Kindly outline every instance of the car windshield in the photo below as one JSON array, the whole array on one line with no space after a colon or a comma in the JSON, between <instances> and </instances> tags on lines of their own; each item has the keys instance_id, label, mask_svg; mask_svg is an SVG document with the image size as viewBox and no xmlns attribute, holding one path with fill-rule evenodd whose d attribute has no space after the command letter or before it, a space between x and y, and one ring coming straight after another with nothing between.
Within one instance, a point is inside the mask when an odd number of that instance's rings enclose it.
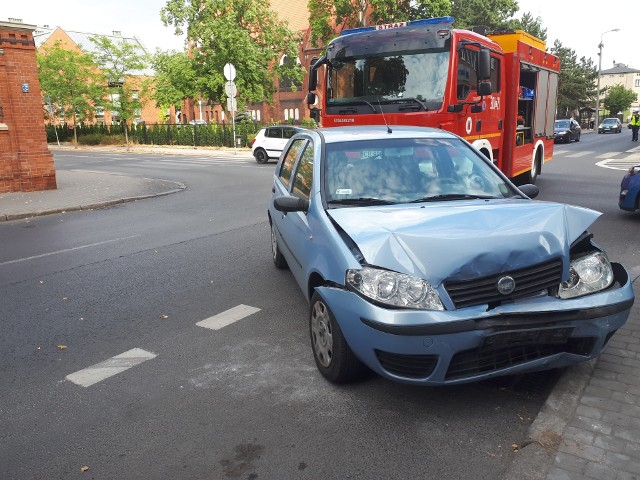
<instances>
[{"instance_id":1,"label":"car windshield","mask_svg":"<svg viewBox=\"0 0 640 480\"><path fill-rule=\"evenodd\" d=\"M555 128L569 128L570 124L571 123L567 120L562 120L564 121L556 121L555 124Z\"/></svg>"},{"instance_id":2,"label":"car windshield","mask_svg":"<svg viewBox=\"0 0 640 480\"><path fill-rule=\"evenodd\" d=\"M617 120L615 119L605 119L604 121L603 119L602 125L613 125L617 124Z\"/></svg>"},{"instance_id":3,"label":"car windshield","mask_svg":"<svg viewBox=\"0 0 640 480\"><path fill-rule=\"evenodd\" d=\"M440 139L410 138L406 139L388 139L335 143L327 143L324 165L324 196L328 206L359 205L374 205L400 203L487 198L507 198L518 194L490 166L484 158L459 139Z\"/></svg>"}]
</instances>

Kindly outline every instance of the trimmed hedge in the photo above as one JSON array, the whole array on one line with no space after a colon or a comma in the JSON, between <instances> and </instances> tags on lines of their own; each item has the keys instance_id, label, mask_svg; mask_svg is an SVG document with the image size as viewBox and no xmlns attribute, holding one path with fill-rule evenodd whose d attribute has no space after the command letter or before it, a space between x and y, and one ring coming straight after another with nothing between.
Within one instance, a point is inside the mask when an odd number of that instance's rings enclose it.
<instances>
[{"instance_id":1,"label":"trimmed hedge","mask_svg":"<svg viewBox=\"0 0 640 480\"><path fill-rule=\"evenodd\" d=\"M233 125L225 122L220 124L199 125L165 124L137 125L128 127L128 136L131 142L146 145L168 145L233 147ZM82 144L117 144L124 143L124 127L120 125L82 125L77 127L78 142ZM242 122L235 125L235 130L237 146L246 147L251 146L251 140L263 125L251 122ZM73 127L62 126L57 128L57 137L62 142L73 141ZM53 126L46 126L47 139L48 143L56 143L56 132Z\"/></svg>"}]
</instances>

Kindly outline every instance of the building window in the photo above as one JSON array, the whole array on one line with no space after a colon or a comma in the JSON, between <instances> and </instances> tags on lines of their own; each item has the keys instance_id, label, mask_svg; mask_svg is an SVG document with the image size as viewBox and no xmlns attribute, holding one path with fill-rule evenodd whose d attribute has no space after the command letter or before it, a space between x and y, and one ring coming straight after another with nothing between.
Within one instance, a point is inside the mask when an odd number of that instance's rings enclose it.
<instances>
[{"instance_id":1,"label":"building window","mask_svg":"<svg viewBox=\"0 0 640 480\"><path fill-rule=\"evenodd\" d=\"M635 87L640 87L640 79L636 79L635 82Z\"/></svg>"},{"instance_id":2,"label":"building window","mask_svg":"<svg viewBox=\"0 0 640 480\"><path fill-rule=\"evenodd\" d=\"M279 80L279 91L292 91L294 86L297 90L301 90L302 84L293 80L286 75L282 75ZM281 66L285 65L289 67L293 67L294 63L300 65L300 61L297 57L295 60L291 58L284 54L280 61Z\"/></svg>"}]
</instances>

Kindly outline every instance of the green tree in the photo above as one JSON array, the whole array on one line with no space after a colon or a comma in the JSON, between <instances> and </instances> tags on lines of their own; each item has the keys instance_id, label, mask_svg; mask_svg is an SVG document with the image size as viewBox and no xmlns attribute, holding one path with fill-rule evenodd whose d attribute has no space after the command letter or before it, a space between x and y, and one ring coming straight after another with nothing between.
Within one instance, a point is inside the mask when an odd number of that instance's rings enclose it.
<instances>
[{"instance_id":1,"label":"green tree","mask_svg":"<svg viewBox=\"0 0 640 480\"><path fill-rule=\"evenodd\" d=\"M451 13L455 20L455 27L468 29L477 26L487 26L490 30L508 25L509 21L518 10L519 6L517 0L451 0Z\"/></svg>"},{"instance_id":2,"label":"green tree","mask_svg":"<svg viewBox=\"0 0 640 480\"><path fill-rule=\"evenodd\" d=\"M378 24L413 20L451 15L451 0L445 0L309 0L308 4L312 41L317 46L325 45L340 31L345 29Z\"/></svg>"},{"instance_id":3,"label":"green tree","mask_svg":"<svg viewBox=\"0 0 640 480\"><path fill-rule=\"evenodd\" d=\"M238 107L241 111L244 104L265 101L271 103L276 89L275 78L285 78L294 85L300 83L304 77L304 68L297 62L281 62L283 56L296 59L298 55L299 34L290 30L285 22L280 21L267 2L257 2L249 0L169 0L161 11L161 17L165 25L174 25L177 35L186 30L187 40L191 46L189 53L195 75L195 86L201 97L220 102L224 106L226 80L223 74L225 63L234 64L237 74L235 81L238 93Z\"/></svg>"},{"instance_id":4,"label":"green tree","mask_svg":"<svg viewBox=\"0 0 640 480\"><path fill-rule=\"evenodd\" d=\"M192 59L184 52L166 51L168 52L157 51L152 60L152 64L155 74L151 95L161 109L166 109L172 106L179 107L185 98L195 98L199 96L199 92L197 88L197 74L193 67Z\"/></svg>"},{"instance_id":5,"label":"green tree","mask_svg":"<svg viewBox=\"0 0 640 480\"><path fill-rule=\"evenodd\" d=\"M591 59L582 58L578 61L575 51L567 47L562 46L560 41L556 40L550 52L559 57L560 61L560 72L559 76L557 110L559 116L564 117L568 117L575 111L581 108L590 107L593 103L596 94L595 81L597 77L597 70Z\"/></svg>"},{"instance_id":6,"label":"green tree","mask_svg":"<svg viewBox=\"0 0 640 480\"><path fill-rule=\"evenodd\" d=\"M630 108L633 102L635 102L637 98L637 94L632 90L627 88L622 85L615 85L608 88L606 96L604 99L604 108L609 111L611 116L617 116L618 112L624 112Z\"/></svg>"},{"instance_id":7,"label":"green tree","mask_svg":"<svg viewBox=\"0 0 640 480\"><path fill-rule=\"evenodd\" d=\"M106 76L109 93L108 98L108 104L111 110L118 112L118 116L124 127L125 139L128 148L129 144L127 126L134 119L136 114L143 107L143 99L149 86L149 79L144 80L145 70L149 65L148 54L137 43L133 43L124 38L119 41L113 41L109 38L104 36L91 37L95 47L92 56Z\"/></svg>"},{"instance_id":8,"label":"green tree","mask_svg":"<svg viewBox=\"0 0 640 480\"><path fill-rule=\"evenodd\" d=\"M547 29L542 27L542 20L540 16L534 18L530 12L525 12L521 19L515 19L508 22L508 27L517 30L522 30L535 37L545 41L547 40Z\"/></svg>"},{"instance_id":9,"label":"green tree","mask_svg":"<svg viewBox=\"0 0 640 480\"><path fill-rule=\"evenodd\" d=\"M95 106L99 104L106 92L104 87L105 83L103 76L90 56L77 51L64 49L59 41L51 47L42 50L37 53L38 72L42 94L47 100L47 108L51 107L50 115L55 111L60 111L65 119L72 119L74 139L74 143L77 147L77 124L93 118L95 114Z\"/></svg>"}]
</instances>

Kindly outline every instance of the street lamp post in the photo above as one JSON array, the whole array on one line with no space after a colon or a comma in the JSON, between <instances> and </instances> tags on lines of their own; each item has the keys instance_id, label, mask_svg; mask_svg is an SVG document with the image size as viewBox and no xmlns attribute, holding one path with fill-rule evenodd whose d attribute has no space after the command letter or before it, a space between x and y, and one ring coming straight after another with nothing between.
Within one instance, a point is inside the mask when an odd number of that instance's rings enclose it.
<instances>
[{"instance_id":1,"label":"street lamp post","mask_svg":"<svg viewBox=\"0 0 640 480\"><path fill-rule=\"evenodd\" d=\"M202 114L202 100L198 100L199 108L199 113L200 121L201 123L203 119Z\"/></svg>"},{"instance_id":2,"label":"street lamp post","mask_svg":"<svg viewBox=\"0 0 640 480\"><path fill-rule=\"evenodd\" d=\"M601 69L602 61L603 37L606 33L613 32L617 32L620 30L617 28L602 32L600 42L598 46L599 50L599 60L597 80L597 92L595 112L595 116L594 129L597 131L599 122L600 94Z\"/></svg>"}]
</instances>

